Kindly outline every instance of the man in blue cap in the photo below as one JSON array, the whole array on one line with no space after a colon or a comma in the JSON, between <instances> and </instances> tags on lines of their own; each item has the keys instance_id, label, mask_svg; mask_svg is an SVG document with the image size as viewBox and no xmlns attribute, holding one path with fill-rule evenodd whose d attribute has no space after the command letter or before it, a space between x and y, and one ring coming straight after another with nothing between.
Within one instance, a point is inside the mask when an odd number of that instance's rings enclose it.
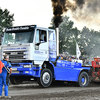
<instances>
[{"instance_id":1,"label":"man in blue cap","mask_svg":"<svg viewBox=\"0 0 100 100\"><path fill-rule=\"evenodd\" d=\"M10 75L12 71L11 65L8 61L9 59L9 55L5 54L4 56L4 60L2 60L2 62L4 65L4 67L2 69L2 73L0 75L0 98L2 98L2 92L3 84L5 86L4 89L5 94L5 98L10 98L12 97L8 96L8 89L9 83L10 79L9 81L8 75ZM8 68L9 71L7 71Z\"/></svg>"}]
</instances>

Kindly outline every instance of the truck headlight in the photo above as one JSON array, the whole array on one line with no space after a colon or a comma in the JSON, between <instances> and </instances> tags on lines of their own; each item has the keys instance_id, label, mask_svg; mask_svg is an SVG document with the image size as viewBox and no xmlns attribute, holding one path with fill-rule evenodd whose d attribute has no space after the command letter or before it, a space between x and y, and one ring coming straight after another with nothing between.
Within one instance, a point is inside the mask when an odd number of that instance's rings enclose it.
<instances>
[{"instance_id":1,"label":"truck headlight","mask_svg":"<svg viewBox=\"0 0 100 100\"><path fill-rule=\"evenodd\" d=\"M24 56L23 57L23 58L27 58L27 55L26 55Z\"/></svg>"},{"instance_id":2,"label":"truck headlight","mask_svg":"<svg viewBox=\"0 0 100 100\"><path fill-rule=\"evenodd\" d=\"M25 73L29 73L29 71L25 71Z\"/></svg>"},{"instance_id":3,"label":"truck headlight","mask_svg":"<svg viewBox=\"0 0 100 100\"><path fill-rule=\"evenodd\" d=\"M33 66L29 65L24 65L24 68L31 68Z\"/></svg>"},{"instance_id":4,"label":"truck headlight","mask_svg":"<svg viewBox=\"0 0 100 100\"><path fill-rule=\"evenodd\" d=\"M3 54L4 55L5 55L4 51Z\"/></svg>"}]
</instances>

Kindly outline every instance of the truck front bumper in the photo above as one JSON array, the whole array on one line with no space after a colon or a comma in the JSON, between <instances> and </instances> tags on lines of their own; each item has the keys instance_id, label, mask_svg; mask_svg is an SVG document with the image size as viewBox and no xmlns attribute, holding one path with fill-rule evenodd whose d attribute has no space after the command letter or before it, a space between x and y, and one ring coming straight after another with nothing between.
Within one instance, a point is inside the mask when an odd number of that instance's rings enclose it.
<instances>
[{"instance_id":1,"label":"truck front bumper","mask_svg":"<svg viewBox=\"0 0 100 100\"><path fill-rule=\"evenodd\" d=\"M27 76L40 77L41 69L41 67L36 67L28 68L16 67L12 67L12 72L11 76L17 76L15 75L20 76L20 75L23 76Z\"/></svg>"}]
</instances>

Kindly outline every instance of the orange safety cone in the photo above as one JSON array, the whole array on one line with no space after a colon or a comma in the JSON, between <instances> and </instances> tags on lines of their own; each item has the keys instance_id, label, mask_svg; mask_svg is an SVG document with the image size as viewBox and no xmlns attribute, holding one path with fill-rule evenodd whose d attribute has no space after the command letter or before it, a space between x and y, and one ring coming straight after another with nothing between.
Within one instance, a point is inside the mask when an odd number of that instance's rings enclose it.
<instances>
[{"instance_id":1,"label":"orange safety cone","mask_svg":"<svg viewBox=\"0 0 100 100\"><path fill-rule=\"evenodd\" d=\"M3 61L0 61L0 73L2 73L2 69L4 66L5 65L1 62Z\"/></svg>"}]
</instances>

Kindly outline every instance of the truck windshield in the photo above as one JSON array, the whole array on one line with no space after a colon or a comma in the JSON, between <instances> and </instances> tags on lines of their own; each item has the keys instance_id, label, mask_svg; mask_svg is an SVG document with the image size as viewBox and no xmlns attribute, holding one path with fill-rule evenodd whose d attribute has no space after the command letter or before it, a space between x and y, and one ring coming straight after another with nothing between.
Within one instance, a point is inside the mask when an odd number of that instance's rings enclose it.
<instances>
[{"instance_id":1,"label":"truck windshield","mask_svg":"<svg viewBox=\"0 0 100 100\"><path fill-rule=\"evenodd\" d=\"M30 31L28 32L22 32L10 33L6 33L4 34L3 45L6 44L14 44L27 43L32 43L33 42L34 32L35 31Z\"/></svg>"}]
</instances>

